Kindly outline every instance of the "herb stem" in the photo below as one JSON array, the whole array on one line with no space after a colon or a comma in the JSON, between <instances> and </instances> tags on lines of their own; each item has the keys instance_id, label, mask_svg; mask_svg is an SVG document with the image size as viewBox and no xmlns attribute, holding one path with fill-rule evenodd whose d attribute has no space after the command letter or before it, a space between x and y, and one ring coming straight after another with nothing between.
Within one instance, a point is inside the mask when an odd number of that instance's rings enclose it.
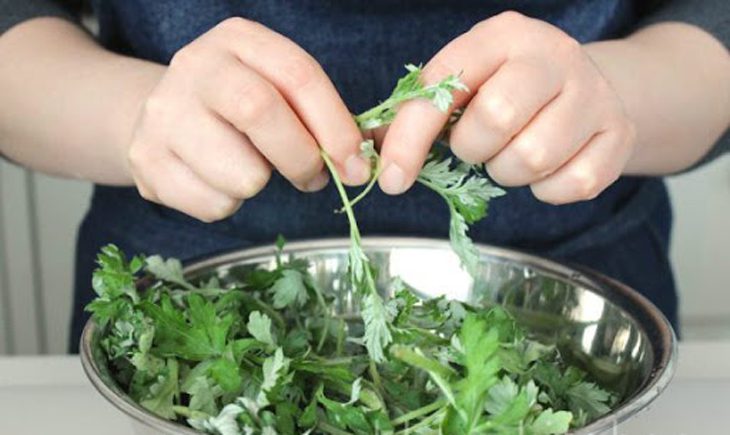
<instances>
[{"instance_id":1,"label":"herb stem","mask_svg":"<svg viewBox=\"0 0 730 435\"><path fill-rule=\"evenodd\" d=\"M353 207L359 202L367 196L375 185L379 177L382 172L382 168L380 162L378 158L374 172L368 184L355 198L350 201L350 206ZM345 211L344 206L335 212L339 213L343 213Z\"/></svg>"},{"instance_id":2,"label":"herb stem","mask_svg":"<svg viewBox=\"0 0 730 435\"><path fill-rule=\"evenodd\" d=\"M367 128L367 123L368 121L381 115L384 111L389 110L406 101L423 97L426 92L438 87L438 85L432 85L411 91L398 96L397 98L392 96L374 107L354 117L355 121L359 128L367 130L371 130L378 127L373 127Z\"/></svg>"},{"instance_id":3,"label":"herb stem","mask_svg":"<svg viewBox=\"0 0 730 435\"><path fill-rule=\"evenodd\" d=\"M398 426L420 417L431 413L445 406L448 402L442 399L443 400L438 400L432 403L404 414L399 417L392 420L391 423L394 426Z\"/></svg>"},{"instance_id":4,"label":"herb stem","mask_svg":"<svg viewBox=\"0 0 730 435\"><path fill-rule=\"evenodd\" d=\"M350 228L351 234L355 242L359 243L361 239L358 226L354 214L349 198L335 166L328 154L322 149L320 153L327 167L331 174L334 181L345 210Z\"/></svg>"},{"instance_id":5,"label":"herb stem","mask_svg":"<svg viewBox=\"0 0 730 435\"><path fill-rule=\"evenodd\" d=\"M410 427L400 430L393 435L404 435L412 433L417 433L419 429L428 427L429 426L439 419L442 418L445 413L447 408L443 408L438 411L434 413L420 421L416 424Z\"/></svg>"},{"instance_id":6,"label":"herb stem","mask_svg":"<svg viewBox=\"0 0 730 435\"><path fill-rule=\"evenodd\" d=\"M329 333L331 318L330 316L326 316L325 319L321 335L316 348L317 353L321 352L323 348Z\"/></svg>"}]
</instances>

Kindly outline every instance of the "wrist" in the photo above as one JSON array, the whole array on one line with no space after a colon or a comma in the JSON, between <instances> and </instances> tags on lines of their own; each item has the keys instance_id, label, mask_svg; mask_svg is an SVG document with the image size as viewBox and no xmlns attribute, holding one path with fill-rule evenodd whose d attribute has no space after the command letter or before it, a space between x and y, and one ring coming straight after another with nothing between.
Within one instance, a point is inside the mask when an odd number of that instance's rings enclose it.
<instances>
[{"instance_id":1,"label":"wrist","mask_svg":"<svg viewBox=\"0 0 730 435\"><path fill-rule=\"evenodd\" d=\"M661 23L640 30L624 39L585 44L585 49L614 88L624 104L627 114L636 124L637 140L633 155L625 166L624 175L666 175L686 169L703 157L727 127L730 111L730 60L723 45L700 28L683 23Z\"/></svg>"},{"instance_id":2,"label":"wrist","mask_svg":"<svg viewBox=\"0 0 730 435\"><path fill-rule=\"evenodd\" d=\"M116 58L104 67L108 70L109 77L114 77L117 82L124 85L110 90L112 104L109 108L109 116L105 117L102 131L103 139L111 148L119 167L120 179L113 182L113 184L132 184L132 177L128 161L128 152L140 114L148 97L164 74L166 67L155 63L116 55Z\"/></svg>"}]
</instances>

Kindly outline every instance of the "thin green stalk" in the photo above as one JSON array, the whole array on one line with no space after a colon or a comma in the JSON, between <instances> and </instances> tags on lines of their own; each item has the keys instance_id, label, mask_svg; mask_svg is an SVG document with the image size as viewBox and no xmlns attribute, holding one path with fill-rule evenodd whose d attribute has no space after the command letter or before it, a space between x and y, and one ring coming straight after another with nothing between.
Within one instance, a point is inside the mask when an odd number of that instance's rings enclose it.
<instances>
[{"instance_id":1,"label":"thin green stalk","mask_svg":"<svg viewBox=\"0 0 730 435\"><path fill-rule=\"evenodd\" d=\"M383 391L381 379L375 363L372 359L369 362L369 372L373 381L373 385L377 393L383 398Z\"/></svg>"},{"instance_id":2,"label":"thin green stalk","mask_svg":"<svg viewBox=\"0 0 730 435\"><path fill-rule=\"evenodd\" d=\"M404 435L414 433L420 429L428 427L435 423L438 419L442 418L446 412L446 408L442 408L442 409L436 412L425 418L416 424L412 426L396 432L395 431L394 435Z\"/></svg>"},{"instance_id":3,"label":"thin green stalk","mask_svg":"<svg viewBox=\"0 0 730 435\"><path fill-rule=\"evenodd\" d=\"M379 158L374 172L367 186L353 199L350 202L351 207L353 207L370 193L370 192L375 185L382 171ZM344 206L336 211L338 213L344 213Z\"/></svg>"},{"instance_id":4,"label":"thin green stalk","mask_svg":"<svg viewBox=\"0 0 730 435\"><path fill-rule=\"evenodd\" d=\"M350 228L351 234L356 242L360 243L360 233L349 198L340 178L335 166L328 154L323 150L320 151L321 155L332 176L332 178L335 183L338 192L344 207Z\"/></svg>"},{"instance_id":5,"label":"thin green stalk","mask_svg":"<svg viewBox=\"0 0 730 435\"><path fill-rule=\"evenodd\" d=\"M329 329L331 320L331 316L326 316L321 335L316 348L317 353L321 353L322 350L327 338L329 334Z\"/></svg>"},{"instance_id":6,"label":"thin green stalk","mask_svg":"<svg viewBox=\"0 0 730 435\"><path fill-rule=\"evenodd\" d=\"M376 106L354 117L356 124L360 127L369 120L378 116L384 111L395 108L398 105L406 101L418 98L423 96L424 92L437 86L432 85L424 88L409 92L402 95L397 98L390 97Z\"/></svg>"},{"instance_id":7,"label":"thin green stalk","mask_svg":"<svg viewBox=\"0 0 730 435\"><path fill-rule=\"evenodd\" d=\"M258 298L252 297L254 296L244 295L243 298L250 304L255 305L265 314L280 328L284 328L286 325L285 321L281 314L271 306Z\"/></svg>"},{"instance_id":8,"label":"thin green stalk","mask_svg":"<svg viewBox=\"0 0 730 435\"><path fill-rule=\"evenodd\" d=\"M342 354L344 349L345 333L345 329L346 325L343 319L339 319L338 331L336 345L336 350L335 355L339 358Z\"/></svg>"},{"instance_id":9,"label":"thin green stalk","mask_svg":"<svg viewBox=\"0 0 730 435\"><path fill-rule=\"evenodd\" d=\"M392 420L391 423L394 427L404 424L407 422L431 413L443 407L449 403L445 400L437 400L437 401L414 410L402 415L399 417Z\"/></svg>"}]
</instances>

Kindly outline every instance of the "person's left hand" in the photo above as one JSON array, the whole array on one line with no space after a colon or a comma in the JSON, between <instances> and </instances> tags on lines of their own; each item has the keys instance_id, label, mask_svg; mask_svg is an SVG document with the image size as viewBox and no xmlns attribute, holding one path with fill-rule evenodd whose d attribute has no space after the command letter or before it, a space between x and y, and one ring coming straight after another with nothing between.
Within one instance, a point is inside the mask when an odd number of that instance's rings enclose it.
<instances>
[{"instance_id":1,"label":"person's left hand","mask_svg":"<svg viewBox=\"0 0 730 435\"><path fill-rule=\"evenodd\" d=\"M627 116L620 98L577 41L551 24L512 12L506 12L482 22L448 44L424 67L423 79L426 84L437 82L450 74L459 74L471 93L456 92L454 108L466 105L463 114L451 131L450 144L456 156L470 163L486 162L488 173L496 182L505 186L530 186L537 199L554 204L561 204L594 198L619 177L634 148L636 135L634 124ZM381 153L384 171L380 177L380 186L386 193L399 194L408 189L414 182L432 144L450 115L439 112L428 101L410 101L403 105L385 135Z\"/></svg>"}]
</instances>

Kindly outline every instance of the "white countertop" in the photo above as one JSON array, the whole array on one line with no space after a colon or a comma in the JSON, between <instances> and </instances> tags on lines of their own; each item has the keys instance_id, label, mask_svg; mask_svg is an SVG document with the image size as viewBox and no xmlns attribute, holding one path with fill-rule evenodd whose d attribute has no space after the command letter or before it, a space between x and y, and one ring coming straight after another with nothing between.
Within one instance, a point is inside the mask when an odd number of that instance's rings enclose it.
<instances>
[{"instance_id":1,"label":"white countertop","mask_svg":"<svg viewBox=\"0 0 730 435\"><path fill-rule=\"evenodd\" d=\"M27 435L46 434L103 435L134 435L126 417L98 394L85 377L78 358L69 356L51 356L47 357L0 357L0 434ZM614 435L717 435L729 433L727 419L730 408L730 342L689 342L680 344L678 371L667 391L654 402L650 408L622 426Z\"/></svg>"}]
</instances>

